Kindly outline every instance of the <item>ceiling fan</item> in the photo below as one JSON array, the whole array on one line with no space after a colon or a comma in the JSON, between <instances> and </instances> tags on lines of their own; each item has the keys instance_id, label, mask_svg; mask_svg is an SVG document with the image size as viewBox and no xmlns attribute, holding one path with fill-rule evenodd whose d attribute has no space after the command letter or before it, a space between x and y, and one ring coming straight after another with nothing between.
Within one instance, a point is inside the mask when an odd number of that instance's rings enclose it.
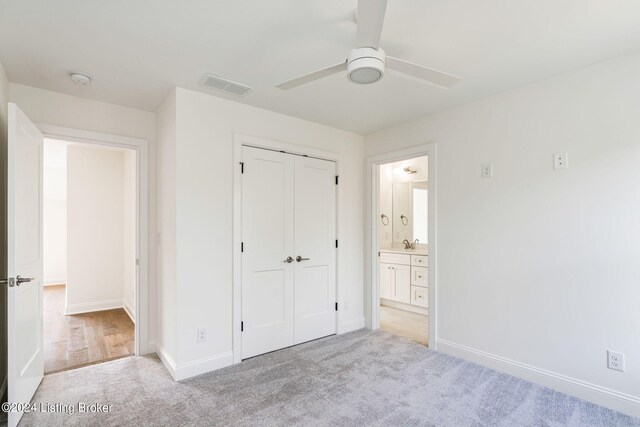
<instances>
[{"instance_id":1,"label":"ceiling fan","mask_svg":"<svg viewBox=\"0 0 640 427\"><path fill-rule=\"evenodd\" d=\"M357 38L356 47L349 54L347 59L343 62L282 83L277 85L279 89L288 90L311 82L346 70L348 79L353 83L362 84L369 84L379 81L384 75L386 67L406 75L446 88L450 87L461 81L460 78L443 72L389 56L379 46L386 8L387 0L359 0L357 12Z\"/></svg>"}]
</instances>

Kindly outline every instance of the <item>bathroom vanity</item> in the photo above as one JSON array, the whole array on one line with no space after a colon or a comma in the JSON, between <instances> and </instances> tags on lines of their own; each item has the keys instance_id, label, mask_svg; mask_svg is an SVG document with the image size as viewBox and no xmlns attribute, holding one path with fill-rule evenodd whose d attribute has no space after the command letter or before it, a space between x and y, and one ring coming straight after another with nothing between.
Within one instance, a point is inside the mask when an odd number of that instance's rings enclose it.
<instances>
[{"instance_id":1,"label":"bathroom vanity","mask_svg":"<svg viewBox=\"0 0 640 427\"><path fill-rule=\"evenodd\" d=\"M382 304L426 314L428 307L428 254L426 249L405 250L401 249L381 249L379 259L379 274L380 296Z\"/></svg>"}]
</instances>

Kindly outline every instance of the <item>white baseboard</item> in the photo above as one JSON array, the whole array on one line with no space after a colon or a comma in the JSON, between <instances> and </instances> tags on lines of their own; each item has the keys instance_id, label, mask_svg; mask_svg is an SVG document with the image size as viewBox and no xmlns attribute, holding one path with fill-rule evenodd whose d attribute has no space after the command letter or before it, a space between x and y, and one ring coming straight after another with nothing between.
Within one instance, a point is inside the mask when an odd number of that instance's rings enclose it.
<instances>
[{"instance_id":1,"label":"white baseboard","mask_svg":"<svg viewBox=\"0 0 640 427\"><path fill-rule=\"evenodd\" d=\"M133 311L125 301L123 304L123 308L134 324L136 323L135 318L135 314L134 316Z\"/></svg>"},{"instance_id":2,"label":"white baseboard","mask_svg":"<svg viewBox=\"0 0 640 427\"><path fill-rule=\"evenodd\" d=\"M233 365L233 354L232 351L206 358L201 359L190 362L178 364L175 370L175 380L179 381L223 368Z\"/></svg>"},{"instance_id":3,"label":"white baseboard","mask_svg":"<svg viewBox=\"0 0 640 427\"><path fill-rule=\"evenodd\" d=\"M94 302L90 303L86 303L67 305L65 308L65 314L68 315L85 313L90 312L108 310L112 309L123 308L123 303L122 299L116 299L112 300L107 300Z\"/></svg>"},{"instance_id":4,"label":"white baseboard","mask_svg":"<svg viewBox=\"0 0 640 427\"><path fill-rule=\"evenodd\" d=\"M201 359L186 363L176 364L172 357L158 344L155 343L156 353L174 380L179 381L213 371L229 366L233 365L233 352L224 353L210 357Z\"/></svg>"},{"instance_id":5,"label":"white baseboard","mask_svg":"<svg viewBox=\"0 0 640 427\"><path fill-rule=\"evenodd\" d=\"M441 339L436 339L436 349L441 352L470 361L489 368L512 375L573 396L640 418L640 397L631 395L537 367L482 351Z\"/></svg>"},{"instance_id":6,"label":"white baseboard","mask_svg":"<svg viewBox=\"0 0 640 427\"><path fill-rule=\"evenodd\" d=\"M156 343L155 345L156 351L155 351L158 356L165 367L173 379L177 382L176 375L176 365L174 361L164 349L160 344Z\"/></svg>"},{"instance_id":7,"label":"white baseboard","mask_svg":"<svg viewBox=\"0 0 640 427\"><path fill-rule=\"evenodd\" d=\"M338 334L342 334L357 330L364 328L366 323L364 318L357 318L355 319L351 319L340 321L339 319L338 328Z\"/></svg>"}]
</instances>

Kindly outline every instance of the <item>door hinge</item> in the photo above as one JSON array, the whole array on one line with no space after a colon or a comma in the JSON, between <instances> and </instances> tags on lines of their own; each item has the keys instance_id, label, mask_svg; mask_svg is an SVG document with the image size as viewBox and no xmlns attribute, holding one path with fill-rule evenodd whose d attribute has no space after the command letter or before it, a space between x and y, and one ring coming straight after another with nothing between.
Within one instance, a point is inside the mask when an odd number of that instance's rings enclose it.
<instances>
[{"instance_id":1,"label":"door hinge","mask_svg":"<svg viewBox=\"0 0 640 427\"><path fill-rule=\"evenodd\" d=\"M335 177L335 184L338 185L339 181L339 177L337 174Z\"/></svg>"},{"instance_id":2,"label":"door hinge","mask_svg":"<svg viewBox=\"0 0 640 427\"><path fill-rule=\"evenodd\" d=\"M241 242L241 252L244 252L244 244L245 243Z\"/></svg>"},{"instance_id":3,"label":"door hinge","mask_svg":"<svg viewBox=\"0 0 640 427\"><path fill-rule=\"evenodd\" d=\"M338 311L338 302L335 302L335 311Z\"/></svg>"},{"instance_id":4,"label":"door hinge","mask_svg":"<svg viewBox=\"0 0 640 427\"><path fill-rule=\"evenodd\" d=\"M241 332L243 332L244 328L244 323L245 322L241 321Z\"/></svg>"},{"instance_id":5,"label":"door hinge","mask_svg":"<svg viewBox=\"0 0 640 427\"><path fill-rule=\"evenodd\" d=\"M338 248L338 241L336 238L335 243L335 247Z\"/></svg>"},{"instance_id":6,"label":"door hinge","mask_svg":"<svg viewBox=\"0 0 640 427\"><path fill-rule=\"evenodd\" d=\"M244 172L244 162L240 162L241 170L241 174L245 173Z\"/></svg>"},{"instance_id":7,"label":"door hinge","mask_svg":"<svg viewBox=\"0 0 640 427\"><path fill-rule=\"evenodd\" d=\"M380 250L378 253L378 257L380 257Z\"/></svg>"}]
</instances>

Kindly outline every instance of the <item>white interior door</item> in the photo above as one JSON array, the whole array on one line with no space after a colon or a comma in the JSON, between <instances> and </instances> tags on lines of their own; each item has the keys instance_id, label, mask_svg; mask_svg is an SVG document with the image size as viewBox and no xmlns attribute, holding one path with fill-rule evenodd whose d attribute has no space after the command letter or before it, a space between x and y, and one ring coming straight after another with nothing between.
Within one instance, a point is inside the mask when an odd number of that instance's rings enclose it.
<instances>
[{"instance_id":1,"label":"white interior door","mask_svg":"<svg viewBox=\"0 0 640 427\"><path fill-rule=\"evenodd\" d=\"M294 160L293 156L282 153L248 147L242 147L243 164L242 185L242 320L243 324L242 341L242 358L246 358L292 345L294 341L294 250L293 245L294 217ZM289 262L284 261L291 257Z\"/></svg>"},{"instance_id":2,"label":"white interior door","mask_svg":"<svg viewBox=\"0 0 640 427\"><path fill-rule=\"evenodd\" d=\"M295 344L336 333L336 192L335 178L336 171L334 162L305 157L295 156L295 251L296 255L295 272Z\"/></svg>"},{"instance_id":3,"label":"white interior door","mask_svg":"<svg viewBox=\"0 0 640 427\"><path fill-rule=\"evenodd\" d=\"M42 159L43 137L37 128L15 104L10 103L8 113L8 278L8 375L8 401L12 403L25 403L31 400L44 375L43 336L42 277L43 266L42 255ZM23 412L11 411L8 415L8 427L16 426Z\"/></svg>"}]
</instances>

